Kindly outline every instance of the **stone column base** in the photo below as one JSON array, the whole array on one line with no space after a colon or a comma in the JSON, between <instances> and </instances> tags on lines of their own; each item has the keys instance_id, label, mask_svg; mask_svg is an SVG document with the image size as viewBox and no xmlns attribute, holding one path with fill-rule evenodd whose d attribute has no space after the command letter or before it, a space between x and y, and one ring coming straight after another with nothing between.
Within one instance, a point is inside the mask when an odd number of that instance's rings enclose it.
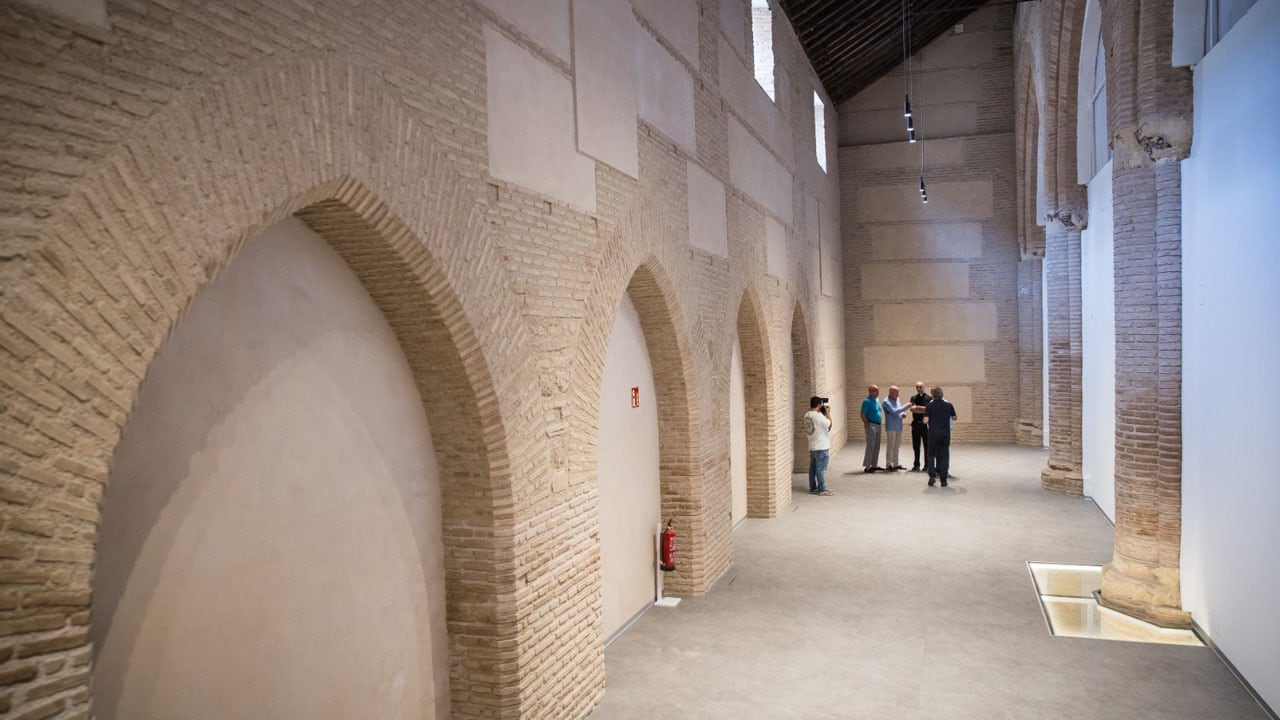
<instances>
[{"instance_id":1,"label":"stone column base","mask_svg":"<svg viewBox=\"0 0 1280 720\"><path fill-rule=\"evenodd\" d=\"M1076 497L1083 497L1083 481L1081 471L1076 468L1061 468L1050 465L1043 469L1041 475L1042 490Z\"/></svg>"},{"instance_id":2,"label":"stone column base","mask_svg":"<svg viewBox=\"0 0 1280 720\"><path fill-rule=\"evenodd\" d=\"M1015 443L1021 446L1042 447L1044 442L1043 431L1040 421L1032 421L1023 419L1019 421L1015 428Z\"/></svg>"},{"instance_id":3,"label":"stone column base","mask_svg":"<svg viewBox=\"0 0 1280 720\"><path fill-rule=\"evenodd\" d=\"M1179 575L1177 569L1161 568L1150 568L1141 564L1123 563L1133 572L1126 572L1118 567L1121 561L1114 561L1103 567L1102 591L1099 595L1099 602L1107 607L1162 627L1190 629L1191 614L1180 607Z\"/></svg>"}]
</instances>

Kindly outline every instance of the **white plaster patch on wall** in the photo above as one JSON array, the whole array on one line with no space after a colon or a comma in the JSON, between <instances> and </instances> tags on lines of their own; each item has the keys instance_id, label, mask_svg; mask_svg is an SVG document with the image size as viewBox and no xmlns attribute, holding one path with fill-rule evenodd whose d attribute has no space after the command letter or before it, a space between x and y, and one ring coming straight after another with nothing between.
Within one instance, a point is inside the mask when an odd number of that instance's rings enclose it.
<instances>
[{"instance_id":1,"label":"white plaster patch on wall","mask_svg":"<svg viewBox=\"0 0 1280 720\"><path fill-rule=\"evenodd\" d=\"M668 42L672 44L685 60L695 68L700 68L699 53L699 4L692 0L632 0L637 12L650 23Z\"/></svg>"},{"instance_id":2,"label":"white plaster patch on wall","mask_svg":"<svg viewBox=\"0 0 1280 720\"><path fill-rule=\"evenodd\" d=\"M535 42L556 57L568 63L571 59L570 11L569 0L478 0L501 18L510 23Z\"/></svg>"},{"instance_id":3,"label":"white plaster patch on wall","mask_svg":"<svg viewBox=\"0 0 1280 720\"><path fill-rule=\"evenodd\" d=\"M997 319L996 306L991 303L903 303L899 304L880 304L873 307L873 337L876 342L911 341L994 341L997 336Z\"/></svg>"},{"instance_id":4,"label":"white plaster patch on wall","mask_svg":"<svg viewBox=\"0 0 1280 720\"><path fill-rule=\"evenodd\" d=\"M897 141L883 144L863 146L857 149L857 164L863 168L885 168L918 167L920 163L920 146ZM945 165L961 165L964 161L964 148L965 140L961 138L942 138L927 141L927 163L930 168ZM900 110L897 116L895 131L901 131L903 123Z\"/></svg>"},{"instance_id":5,"label":"white plaster patch on wall","mask_svg":"<svg viewBox=\"0 0 1280 720\"><path fill-rule=\"evenodd\" d=\"M820 285L822 294L828 296L835 296L839 294L839 286L842 273L840 263L841 253L838 221L833 214L833 209L819 202L820 242L820 248L819 259L821 268L820 273Z\"/></svg>"},{"instance_id":6,"label":"white plaster patch on wall","mask_svg":"<svg viewBox=\"0 0 1280 720\"><path fill-rule=\"evenodd\" d=\"M758 133L780 157L792 158L794 143L790 127L782 113L757 82L752 71L732 50L726 39L721 36L719 40L718 56L721 93L725 100L738 116Z\"/></svg>"},{"instance_id":7,"label":"white plaster patch on wall","mask_svg":"<svg viewBox=\"0 0 1280 720\"><path fill-rule=\"evenodd\" d=\"M110 28L104 0L21 0L24 4L45 10L76 23L106 30Z\"/></svg>"},{"instance_id":8,"label":"white plaster patch on wall","mask_svg":"<svg viewBox=\"0 0 1280 720\"><path fill-rule=\"evenodd\" d=\"M793 182L791 173L753 136L732 115L728 119L729 131L730 181L788 225L792 223Z\"/></svg>"},{"instance_id":9,"label":"white plaster patch on wall","mask_svg":"<svg viewBox=\"0 0 1280 720\"><path fill-rule=\"evenodd\" d=\"M642 30L636 36L638 107L640 117L654 126L691 154L696 154L694 82L687 69L650 34Z\"/></svg>"},{"instance_id":10,"label":"white plaster patch on wall","mask_svg":"<svg viewBox=\"0 0 1280 720\"><path fill-rule=\"evenodd\" d=\"M733 47L744 57L748 56L747 47L749 32L748 0L720 0L720 25L721 31Z\"/></svg>"},{"instance_id":11,"label":"white plaster patch on wall","mask_svg":"<svg viewBox=\"0 0 1280 720\"><path fill-rule=\"evenodd\" d=\"M824 367L823 369L825 382L824 387L831 390L836 378L843 373L840 372L844 366L844 355L843 348L838 345L830 345L823 348ZM833 407L841 407L833 404Z\"/></svg>"},{"instance_id":12,"label":"white plaster patch on wall","mask_svg":"<svg viewBox=\"0 0 1280 720\"><path fill-rule=\"evenodd\" d=\"M727 232L726 197L724 184L691 160L687 165L688 191L689 241L693 246L725 257L729 256Z\"/></svg>"},{"instance_id":13,"label":"white plaster patch on wall","mask_svg":"<svg viewBox=\"0 0 1280 720\"><path fill-rule=\"evenodd\" d=\"M819 222L819 201L810 194L805 193L803 197L804 204L802 209L805 228L805 239L808 247L818 247L819 243L820 227Z\"/></svg>"},{"instance_id":14,"label":"white plaster patch on wall","mask_svg":"<svg viewBox=\"0 0 1280 720\"><path fill-rule=\"evenodd\" d=\"M573 4L575 81L578 145L579 150L633 177L638 177L636 53L635 44L639 30L628 0L593 0Z\"/></svg>"},{"instance_id":15,"label":"white plaster patch on wall","mask_svg":"<svg viewBox=\"0 0 1280 720\"><path fill-rule=\"evenodd\" d=\"M956 223L909 223L890 225L871 226L872 257L876 260L924 259L965 259L981 257L983 240L982 225L976 222Z\"/></svg>"},{"instance_id":16,"label":"white plaster patch on wall","mask_svg":"<svg viewBox=\"0 0 1280 720\"><path fill-rule=\"evenodd\" d=\"M857 190L857 208L862 222L897 222L913 220L979 220L994 216L992 180L929 183L930 202L926 205L921 203L917 183L895 185L862 187Z\"/></svg>"},{"instance_id":17,"label":"white plaster patch on wall","mask_svg":"<svg viewBox=\"0 0 1280 720\"><path fill-rule=\"evenodd\" d=\"M930 384L964 383L985 383L985 351L982 345L924 345L920 346L873 346L863 348L865 373L876 383L876 378L907 377L911 383L918 379L923 379Z\"/></svg>"},{"instance_id":18,"label":"white plaster patch on wall","mask_svg":"<svg viewBox=\"0 0 1280 720\"><path fill-rule=\"evenodd\" d=\"M896 300L958 298L967 298L969 294L969 268L967 263L876 263L861 265L861 286L863 299L872 300Z\"/></svg>"},{"instance_id":19,"label":"white plaster patch on wall","mask_svg":"<svg viewBox=\"0 0 1280 720\"><path fill-rule=\"evenodd\" d=\"M840 337L843 330L843 320L842 305L837 299L821 297L818 303L818 335L828 343Z\"/></svg>"},{"instance_id":20,"label":"white plaster patch on wall","mask_svg":"<svg viewBox=\"0 0 1280 720\"><path fill-rule=\"evenodd\" d=\"M509 40L494 28L485 27L487 75L489 172L493 177L529 188L593 213L596 208L594 162L576 151L573 92L570 81L552 67Z\"/></svg>"},{"instance_id":21,"label":"white plaster patch on wall","mask_svg":"<svg viewBox=\"0 0 1280 720\"><path fill-rule=\"evenodd\" d=\"M786 234L785 227L773 217L765 216L766 266L767 274L786 280L787 259Z\"/></svg>"}]
</instances>

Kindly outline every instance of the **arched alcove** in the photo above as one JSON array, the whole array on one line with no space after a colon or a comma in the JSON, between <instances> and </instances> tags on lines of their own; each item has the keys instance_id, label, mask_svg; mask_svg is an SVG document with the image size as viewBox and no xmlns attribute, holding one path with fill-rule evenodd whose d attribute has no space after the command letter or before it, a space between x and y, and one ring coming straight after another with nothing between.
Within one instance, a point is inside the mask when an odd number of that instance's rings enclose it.
<instances>
[{"instance_id":1,"label":"arched alcove","mask_svg":"<svg viewBox=\"0 0 1280 720\"><path fill-rule=\"evenodd\" d=\"M746 290L738 307L736 340L741 353L744 396L744 428L746 472L746 512L749 517L771 517L777 513L775 484L776 480L777 453L771 419L775 417L773 399L776 393L771 356L763 312L759 299L753 291Z\"/></svg>"},{"instance_id":2,"label":"arched alcove","mask_svg":"<svg viewBox=\"0 0 1280 720\"><path fill-rule=\"evenodd\" d=\"M387 718L448 717L450 710L439 470L422 399L395 333L354 272L327 243L295 217L277 223L247 243L223 272L200 292L152 363L113 459L95 557L93 622L95 714L104 720L140 717L220 718L245 716L343 718L367 714Z\"/></svg>"},{"instance_id":3,"label":"arched alcove","mask_svg":"<svg viewBox=\"0 0 1280 720\"><path fill-rule=\"evenodd\" d=\"M629 294L624 294L616 311L606 350L598 403L598 445L597 464L603 631L607 639L621 632L634 618L649 608L655 596L654 531L661 518L660 430L652 348L647 341L639 311Z\"/></svg>"},{"instance_id":4,"label":"arched alcove","mask_svg":"<svg viewBox=\"0 0 1280 720\"><path fill-rule=\"evenodd\" d=\"M791 420L793 431L793 454L792 473L807 473L809 461L808 439L803 429L801 421L809 408L809 398L817 392L814 355L810 338L811 334L801 305L797 302L793 311L790 333L792 380L791 403Z\"/></svg>"}]
</instances>

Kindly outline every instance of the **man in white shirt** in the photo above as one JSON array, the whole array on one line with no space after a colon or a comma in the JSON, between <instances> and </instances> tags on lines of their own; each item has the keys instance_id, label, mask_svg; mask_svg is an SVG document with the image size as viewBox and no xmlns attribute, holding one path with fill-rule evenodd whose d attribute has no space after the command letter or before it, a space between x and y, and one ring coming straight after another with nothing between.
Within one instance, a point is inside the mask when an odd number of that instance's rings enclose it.
<instances>
[{"instance_id":1,"label":"man in white shirt","mask_svg":"<svg viewBox=\"0 0 1280 720\"><path fill-rule=\"evenodd\" d=\"M826 399L815 396L810 400L810 409L804 417L804 424L807 435L810 454L809 477L809 493L824 496L834 495L825 487L825 473L829 464L830 436L832 425L829 405L826 404Z\"/></svg>"}]
</instances>

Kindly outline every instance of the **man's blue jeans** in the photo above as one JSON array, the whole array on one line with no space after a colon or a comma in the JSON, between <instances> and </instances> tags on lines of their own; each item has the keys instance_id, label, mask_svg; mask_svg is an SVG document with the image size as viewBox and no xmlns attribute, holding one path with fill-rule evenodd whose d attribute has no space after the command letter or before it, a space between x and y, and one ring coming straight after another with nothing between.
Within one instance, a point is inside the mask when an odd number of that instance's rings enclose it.
<instances>
[{"instance_id":1,"label":"man's blue jeans","mask_svg":"<svg viewBox=\"0 0 1280 720\"><path fill-rule=\"evenodd\" d=\"M829 450L810 450L810 462L808 474L809 486L809 492L822 492L826 491L825 480L825 473L828 467L829 459Z\"/></svg>"}]
</instances>

